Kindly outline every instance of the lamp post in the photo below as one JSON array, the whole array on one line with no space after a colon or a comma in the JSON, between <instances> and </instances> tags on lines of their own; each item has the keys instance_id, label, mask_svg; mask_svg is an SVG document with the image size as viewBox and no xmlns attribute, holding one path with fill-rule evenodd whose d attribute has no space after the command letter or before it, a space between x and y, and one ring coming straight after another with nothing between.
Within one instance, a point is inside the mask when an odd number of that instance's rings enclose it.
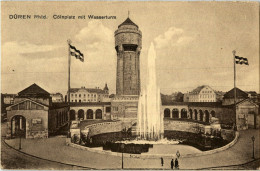
<instances>
[{"instance_id":1,"label":"lamp post","mask_svg":"<svg viewBox=\"0 0 260 171\"><path fill-rule=\"evenodd\" d=\"M253 136L251 137L253 144L253 157L251 158L255 159L254 154L254 145L255 137Z\"/></svg>"},{"instance_id":2,"label":"lamp post","mask_svg":"<svg viewBox=\"0 0 260 171\"><path fill-rule=\"evenodd\" d=\"M122 154L122 170L124 168L123 161L123 156L124 148L124 144L121 144Z\"/></svg>"},{"instance_id":3,"label":"lamp post","mask_svg":"<svg viewBox=\"0 0 260 171\"><path fill-rule=\"evenodd\" d=\"M21 147L21 138L23 134L23 130L21 129L19 129L20 142L19 143L19 150L23 149Z\"/></svg>"}]
</instances>

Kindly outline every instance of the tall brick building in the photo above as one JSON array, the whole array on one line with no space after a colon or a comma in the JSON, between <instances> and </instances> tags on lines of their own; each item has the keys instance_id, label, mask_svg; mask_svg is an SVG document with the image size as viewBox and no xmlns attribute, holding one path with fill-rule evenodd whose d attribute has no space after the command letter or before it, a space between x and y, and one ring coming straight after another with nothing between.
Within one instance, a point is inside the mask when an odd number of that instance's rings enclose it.
<instances>
[{"instance_id":1,"label":"tall brick building","mask_svg":"<svg viewBox=\"0 0 260 171\"><path fill-rule=\"evenodd\" d=\"M142 34L137 25L128 18L123 22L123 23L119 25L117 30L115 32L115 47L117 54L117 71L116 94L119 95L139 95L140 91L140 54L142 46Z\"/></svg>"}]
</instances>

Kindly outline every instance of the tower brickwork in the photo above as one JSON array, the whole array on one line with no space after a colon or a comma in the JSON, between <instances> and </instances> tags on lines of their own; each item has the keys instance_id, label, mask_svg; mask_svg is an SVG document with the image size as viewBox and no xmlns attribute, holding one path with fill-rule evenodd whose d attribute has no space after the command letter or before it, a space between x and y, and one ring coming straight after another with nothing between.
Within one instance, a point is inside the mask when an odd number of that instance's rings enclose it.
<instances>
[{"instance_id":1,"label":"tower brickwork","mask_svg":"<svg viewBox=\"0 0 260 171\"><path fill-rule=\"evenodd\" d=\"M140 54L142 47L142 34L137 25L133 23L128 17L123 23L119 25L117 30L116 30L114 35L115 37L115 47L117 54L117 69L116 90L116 94L119 95L139 95L140 91Z\"/></svg>"}]
</instances>

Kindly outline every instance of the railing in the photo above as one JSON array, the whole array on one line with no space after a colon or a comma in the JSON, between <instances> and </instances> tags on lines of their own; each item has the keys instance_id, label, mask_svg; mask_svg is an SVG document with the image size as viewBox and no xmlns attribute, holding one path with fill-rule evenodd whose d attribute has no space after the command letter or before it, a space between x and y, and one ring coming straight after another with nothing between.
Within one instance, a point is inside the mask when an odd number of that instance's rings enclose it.
<instances>
[{"instance_id":1,"label":"railing","mask_svg":"<svg viewBox=\"0 0 260 171\"><path fill-rule=\"evenodd\" d=\"M197 123L205 125L210 125L210 123L202 121L196 120L185 118L164 118L164 120L170 120L179 121L190 122Z\"/></svg>"}]
</instances>

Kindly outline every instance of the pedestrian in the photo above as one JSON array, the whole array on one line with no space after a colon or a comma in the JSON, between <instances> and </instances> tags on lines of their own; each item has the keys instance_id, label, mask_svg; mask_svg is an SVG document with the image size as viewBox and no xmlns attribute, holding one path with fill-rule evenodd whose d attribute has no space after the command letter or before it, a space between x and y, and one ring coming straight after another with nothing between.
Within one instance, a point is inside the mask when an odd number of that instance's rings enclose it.
<instances>
[{"instance_id":1,"label":"pedestrian","mask_svg":"<svg viewBox=\"0 0 260 171\"><path fill-rule=\"evenodd\" d=\"M178 159L176 157L175 162L175 168L178 169L179 169Z\"/></svg>"},{"instance_id":2,"label":"pedestrian","mask_svg":"<svg viewBox=\"0 0 260 171\"><path fill-rule=\"evenodd\" d=\"M171 163L171 169L173 169L174 165L174 160L172 158Z\"/></svg>"},{"instance_id":3,"label":"pedestrian","mask_svg":"<svg viewBox=\"0 0 260 171\"><path fill-rule=\"evenodd\" d=\"M180 153L179 150L177 150L176 155L177 159L178 158L180 157Z\"/></svg>"},{"instance_id":4,"label":"pedestrian","mask_svg":"<svg viewBox=\"0 0 260 171\"><path fill-rule=\"evenodd\" d=\"M164 161L162 157L161 158L161 166L165 165L164 164Z\"/></svg>"}]
</instances>

